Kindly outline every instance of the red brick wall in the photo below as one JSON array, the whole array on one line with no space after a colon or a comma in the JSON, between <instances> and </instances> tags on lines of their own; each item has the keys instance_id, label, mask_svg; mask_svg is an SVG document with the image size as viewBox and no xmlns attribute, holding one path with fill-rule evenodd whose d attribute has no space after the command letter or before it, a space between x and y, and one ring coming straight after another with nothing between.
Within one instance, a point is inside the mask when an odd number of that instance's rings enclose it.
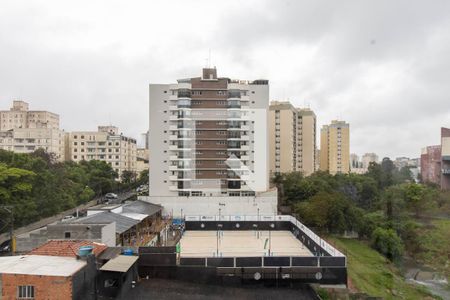
<instances>
[{"instance_id":1,"label":"red brick wall","mask_svg":"<svg viewBox=\"0 0 450 300\"><path fill-rule=\"evenodd\" d=\"M30 285L34 286L35 299L38 300L44 299L49 300L72 299L72 278L70 277L49 276L27 275L2 274L3 287L2 292L3 300L15 300L17 296L17 287L20 285Z\"/></svg>"}]
</instances>

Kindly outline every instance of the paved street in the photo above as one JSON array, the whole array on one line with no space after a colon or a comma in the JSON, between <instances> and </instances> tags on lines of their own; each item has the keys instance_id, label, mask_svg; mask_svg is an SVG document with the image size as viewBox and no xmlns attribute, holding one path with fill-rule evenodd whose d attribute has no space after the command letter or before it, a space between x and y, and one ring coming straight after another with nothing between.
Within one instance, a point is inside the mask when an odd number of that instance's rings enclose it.
<instances>
[{"instance_id":1,"label":"paved street","mask_svg":"<svg viewBox=\"0 0 450 300\"><path fill-rule=\"evenodd\" d=\"M89 208L98 204L104 200L104 196L93 199L87 203L71 209L65 211L53 216L46 218L40 220L23 227L17 228L14 229L14 234L15 236L37 229L57 221L62 219L63 217L68 215L72 215L76 213L77 209L81 212ZM134 190L118 194L118 199L114 200L114 203L120 203L135 194ZM6 233L0 234L0 244L10 239L9 232L4 232Z\"/></svg>"}]
</instances>

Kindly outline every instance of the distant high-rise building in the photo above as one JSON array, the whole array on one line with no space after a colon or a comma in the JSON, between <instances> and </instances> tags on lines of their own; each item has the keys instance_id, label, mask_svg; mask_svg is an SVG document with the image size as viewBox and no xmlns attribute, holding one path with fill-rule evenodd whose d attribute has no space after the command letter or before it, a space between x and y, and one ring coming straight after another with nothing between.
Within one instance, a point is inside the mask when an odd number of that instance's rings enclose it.
<instances>
[{"instance_id":1,"label":"distant high-rise building","mask_svg":"<svg viewBox=\"0 0 450 300\"><path fill-rule=\"evenodd\" d=\"M0 111L0 149L12 151L19 153L30 153L38 149L43 149L48 152L54 154L55 158L60 161L65 159L64 131L59 129L59 115L46 111L30 111L28 103L21 101L13 101L13 107L9 110Z\"/></svg>"},{"instance_id":2,"label":"distant high-rise building","mask_svg":"<svg viewBox=\"0 0 450 300\"><path fill-rule=\"evenodd\" d=\"M353 153L352 153L350 155L350 162L351 168L358 168L360 167L360 163L359 156L357 154Z\"/></svg>"},{"instance_id":3,"label":"distant high-rise building","mask_svg":"<svg viewBox=\"0 0 450 300\"><path fill-rule=\"evenodd\" d=\"M421 160L421 176L423 182L434 183L440 186L441 176L441 145L436 145L432 146L428 146L422 149Z\"/></svg>"},{"instance_id":4,"label":"distant high-rise building","mask_svg":"<svg viewBox=\"0 0 450 300\"><path fill-rule=\"evenodd\" d=\"M374 153L365 153L362 157L362 159L361 160L363 169L367 170L371 162L373 162L378 163L379 161L378 155Z\"/></svg>"},{"instance_id":5,"label":"distant high-rise building","mask_svg":"<svg viewBox=\"0 0 450 300\"><path fill-rule=\"evenodd\" d=\"M441 128L441 163L442 161L441 169L442 171L441 182L440 184L442 189L446 190L450 190L450 128Z\"/></svg>"},{"instance_id":6,"label":"distant high-rise building","mask_svg":"<svg viewBox=\"0 0 450 300\"><path fill-rule=\"evenodd\" d=\"M295 108L290 102L282 102L274 101L270 103L269 112L269 129L270 167L271 175L276 174L297 171L303 172L305 175L309 175L316 170L316 117L313 111L307 108Z\"/></svg>"},{"instance_id":7,"label":"distant high-rise building","mask_svg":"<svg viewBox=\"0 0 450 300\"><path fill-rule=\"evenodd\" d=\"M141 136L141 143L139 143L139 148L149 149L149 131L145 132L147 133L142 133Z\"/></svg>"},{"instance_id":8,"label":"distant high-rise building","mask_svg":"<svg viewBox=\"0 0 450 300\"><path fill-rule=\"evenodd\" d=\"M125 136L120 133L117 127L113 126L99 126L97 131L76 131L68 133L67 146L67 159L77 162L84 160L98 160L107 162L118 174L120 179L124 171L137 172L136 165L137 153L136 140Z\"/></svg>"},{"instance_id":9,"label":"distant high-rise building","mask_svg":"<svg viewBox=\"0 0 450 300\"><path fill-rule=\"evenodd\" d=\"M182 79L174 84L150 84L150 133L149 144L150 152L149 201L163 205L165 214L181 215L190 214L218 215L269 214L276 213L277 205L276 192L269 191L269 172L268 121L269 87L267 80L245 81L219 77L215 68L205 68L201 77Z\"/></svg>"},{"instance_id":10,"label":"distant high-rise building","mask_svg":"<svg viewBox=\"0 0 450 300\"><path fill-rule=\"evenodd\" d=\"M421 168L420 172L422 180L422 182L427 182L434 183L438 185L444 190L450 190L450 128L445 128L441 127L441 144L439 145L430 146L423 148L420 160L420 164Z\"/></svg>"},{"instance_id":11,"label":"distant high-rise building","mask_svg":"<svg viewBox=\"0 0 450 300\"><path fill-rule=\"evenodd\" d=\"M321 130L320 164L320 170L327 171L331 174L342 173L349 173L350 169L350 141L349 124L344 121L333 120L330 125L324 125Z\"/></svg>"},{"instance_id":12,"label":"distant high-rise building","mask_svg":"<svg viewBox=\"0 0 450 300\"><path fill-rule=\"evenodd\" d=\"M362 163L357 154L352 153L351 155L350 153L350 172L352 173L359 174L363 174L367 172L367 169L364 169L362 165Z\"/></svg>"}]
</instances>

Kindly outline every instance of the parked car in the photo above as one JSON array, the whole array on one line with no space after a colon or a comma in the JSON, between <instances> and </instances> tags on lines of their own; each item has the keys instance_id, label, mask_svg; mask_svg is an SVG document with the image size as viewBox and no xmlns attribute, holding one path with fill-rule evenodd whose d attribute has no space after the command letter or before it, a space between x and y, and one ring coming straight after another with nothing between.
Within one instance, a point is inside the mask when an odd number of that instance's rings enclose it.
<instances>
[{"instance_id":1,"label":"parked car","mask_svg":"<svg viewBox=\"0 0 450 300\"><path fill-rule=\"evenodd\" d=\"M67 215L66 217L65 215L61 221L63 222L75 219L76 218L72 215Z\"/></svg>"},{"instance_id":2,"label":"parked car","mask_svg":"<svg viewBox=\"0 0 450 300\"><path fill-rule=\"evenodd\" d=\"M118 195L114 193L107 193L105 196L106 199L117 199L118 197Z\"/></svg>"},{"instance_id":3,"label":"parked car","mask_svg":"<svg viewBox=\"0 0 450 300\"><path fill-rule=\"evenodd\" d=\"M0 253L5 253L10 252L10 240L3 242L0 246Z\"/></svg>"}]
</instances>

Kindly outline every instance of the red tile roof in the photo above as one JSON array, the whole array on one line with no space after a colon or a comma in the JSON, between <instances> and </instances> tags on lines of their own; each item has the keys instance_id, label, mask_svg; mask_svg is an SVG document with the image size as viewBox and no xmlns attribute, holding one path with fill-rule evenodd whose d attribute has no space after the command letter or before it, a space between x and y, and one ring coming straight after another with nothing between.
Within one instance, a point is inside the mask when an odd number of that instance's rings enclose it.
<instances>
[{"instance_id":1,"label":"red tile roof","mask_svg":"<svg viewBox=\"0 0 450 300\"><path fill-rule=\"evenodd\" d=\"M79 240L52 240L32 250L29 254L38 255L57 256L76 257L81 246L94 246L93 252L96 257L104 251L104 250L108 248L106 245L89 241Z\"/></svg>"}]
</instances>

